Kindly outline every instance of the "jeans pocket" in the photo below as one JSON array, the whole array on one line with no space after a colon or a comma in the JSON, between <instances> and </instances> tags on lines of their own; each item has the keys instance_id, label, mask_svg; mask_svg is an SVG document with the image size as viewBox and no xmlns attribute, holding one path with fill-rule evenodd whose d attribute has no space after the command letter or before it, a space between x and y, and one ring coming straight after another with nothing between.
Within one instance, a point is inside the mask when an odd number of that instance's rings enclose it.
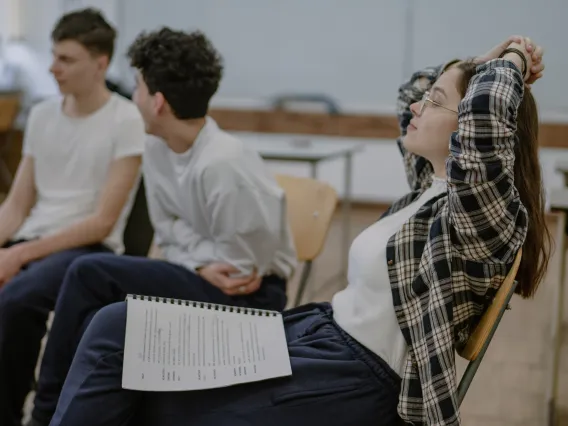
<instances>
[{"instance_id":1,"label":"jeans pocket","mask_svg":"<svg viewBox=\"0 0 568 426\"><path fill-rule=\"evenodd\" d=\"M318 400L337 397L338 399L343 395L355 392L363 392L368 391L359 383L348 384L305 389L297 388L288 389L283 391L279 391L272 395L272 402L275 405L290 404L304 404L317 402Z\"/></svg>"}]
</instances>

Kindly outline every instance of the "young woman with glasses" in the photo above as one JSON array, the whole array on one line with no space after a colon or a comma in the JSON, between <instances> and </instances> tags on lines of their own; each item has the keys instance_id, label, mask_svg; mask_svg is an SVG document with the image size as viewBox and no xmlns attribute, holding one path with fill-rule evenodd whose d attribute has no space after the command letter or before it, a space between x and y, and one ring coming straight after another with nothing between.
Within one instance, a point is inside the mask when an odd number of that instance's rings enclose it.
<instances>
[{"instance_id":1,"label":"young woman with glasses","mask_svg":"<svg viewBox=\"0 0 568 426\"><path fill-rule=\"evenodd\" d=\"M548 232L545 224L543 192L538 157L538 120L536 106L529 86L543 75L542 49L523 37L512 37L479 58L418 71L399 91L398 108L402 136L399 142L412 192L393 204L382 218L359 235L351 246L347 288L336 295L331 304L310 304L283 313L293 373L291 377L212 390L192 392L146 393L122 390L121 383L126 312L125 302L108 306L95 316L80 344L51 425L122 425L135 416L136 424L191 425L352 426L388 426L405 422L416 425L460 425L454 350L462 348L505 277L519 249L523 249L518 291L523 298L532 296L543 277L548 259Z\"/></svg>"}]
</instances>

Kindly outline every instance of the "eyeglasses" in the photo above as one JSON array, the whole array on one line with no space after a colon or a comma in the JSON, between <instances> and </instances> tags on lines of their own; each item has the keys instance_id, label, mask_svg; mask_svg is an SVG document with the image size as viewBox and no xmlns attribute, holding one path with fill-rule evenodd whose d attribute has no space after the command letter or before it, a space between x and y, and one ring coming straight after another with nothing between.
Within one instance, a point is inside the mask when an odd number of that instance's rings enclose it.
<instances>
[{"instance_id":1,"label":"eyeglasses","mask_svg":"<svg viewBox=\"0 0 568 426\"><path fill-rule=\"evenodd\" d=\"M426 107L427 104L429 104L433 107L439 107L448 111L458 114L458 112L452 109L446 107L435 101L430 98L430 92L425 92L420 102L419 116L420 114L421 116L423 112Z\"/></svg>"}]
</instances>

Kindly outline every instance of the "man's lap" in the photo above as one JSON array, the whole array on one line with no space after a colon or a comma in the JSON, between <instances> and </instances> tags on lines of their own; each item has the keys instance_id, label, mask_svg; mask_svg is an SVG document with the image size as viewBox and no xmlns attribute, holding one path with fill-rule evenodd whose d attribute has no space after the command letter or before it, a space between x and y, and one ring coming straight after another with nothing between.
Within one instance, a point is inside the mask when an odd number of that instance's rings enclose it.
<instances>
[{"instance_id":1,"label":"man's lap","mask_svg":"<svg viewBox=\"0 0 568 426\"><path fill-rule=\"evenodd\" d=\"M98 253L82 257L72 264L71 270L78 279L68 285L86 285L80 279L85 276L87 281L102 287L104 282L120 289L118 293L122 299L128 293L148 296L176 298L239 306L247 306L267 309L282 310L286 302L286 284L285 280L272 276L265 278L259 291L249 296L228 296L198 275L183 266L163 260L152 259L130 256L115 256ZM109 299L108 303L119 302L118 298L114 300ZM87 279L95 276L101 279L93 280Z\"/></svg>"},{"instance_id":2,"label":"man's lap","mask_svg":"<svg viewBox=\"0 0 568 426\"><path fill-rule=\"evenodd\" d=\"M51 254L42 259L32 262L24 267L16 276L0 289L0 298L4 303L19 302L25 303L35 307L36 304L45 305L54 304L66 272L70 265L78 258L94 252L95 248L88 247L66 250Z\"/></svg>"}]
</instances>

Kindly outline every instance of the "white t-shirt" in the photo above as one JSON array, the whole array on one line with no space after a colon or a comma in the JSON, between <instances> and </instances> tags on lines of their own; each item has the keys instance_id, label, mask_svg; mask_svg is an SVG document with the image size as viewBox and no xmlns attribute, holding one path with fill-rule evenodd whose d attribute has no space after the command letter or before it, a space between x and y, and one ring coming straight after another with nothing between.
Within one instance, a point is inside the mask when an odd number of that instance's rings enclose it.
<instances>
[{"instance_id":1,"label":"white t-shirt","mask_svg":"<svg viewBox=\"0 0 568 426\"><path fill-rule=\"evenodd\" d=\"M396 318L386 260L386 248L389 240L426 202L447 190L446 180L434 177L432 185L416 200L401 210L375 223L361 233L354 241L350 249L348 271L348 287L335 295L332 301L334 317L337 323L357 341L378 355L402 378L405 369L408 351L408 347Z\"/></svg>"},{"instance_id":2,"label":"white t-shirt","mask_svg":"<svg viewBox=\"0 0 568 426\"><path fill-rule=\"evenodd\" d=\"M87 117L73 118L64 114L62 110L62 98L50 99L35 106L32 110L25 131L23 154L33 157L37 196L36 203L28 217L13 239L31 239L53 234L68 226L85 219L96 210L101 192L105 185L110 167L114 160L125 157L143 155L146 136L143 121L135 105L131 101L113 93L107 103L98 110ZM136 184L113 230L104 242L110 248L117 253L123 253L123 233L138 185Z\"/></svg>"}]
</instances>

